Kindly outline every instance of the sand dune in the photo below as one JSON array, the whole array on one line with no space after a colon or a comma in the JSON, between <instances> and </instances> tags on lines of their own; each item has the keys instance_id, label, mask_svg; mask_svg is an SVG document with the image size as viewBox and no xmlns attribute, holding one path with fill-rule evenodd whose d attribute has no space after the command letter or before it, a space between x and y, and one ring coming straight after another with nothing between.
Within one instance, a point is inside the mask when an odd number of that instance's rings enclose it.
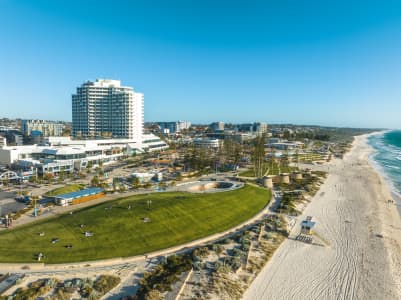
<instances>
[{"instance_id":1,"label":"sand dune","mask_svg":"<svg viewBox=\"0 0 401 300\"><path fill-rule=\"evenodd\" d=\"M289 238L279 248L270 261L261 272L244 295L244 299L401 299L401 222L395 206L386 202L391 197L386 185L370 165L367 159L372 150L366 143L366 136L356 137L352 150L341 160L336 160L329 164L329 175L326 181L302 215L298 219L299 223L306 215L311 215L317 220L316 233L327 242L327 246L310 245L293 239L299 234L299 225L295 226Z\"/></svg>"}]
</instances>

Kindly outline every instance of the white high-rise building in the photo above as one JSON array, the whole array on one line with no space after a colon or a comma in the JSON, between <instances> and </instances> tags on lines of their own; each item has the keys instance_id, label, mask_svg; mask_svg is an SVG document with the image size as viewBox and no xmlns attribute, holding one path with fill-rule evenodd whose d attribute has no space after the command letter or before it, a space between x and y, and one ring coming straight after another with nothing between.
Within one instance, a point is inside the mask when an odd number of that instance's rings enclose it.
<instances>
[{"instance_id":1,"label":"white high-rise building","mask_svg":"<svg viewBox=\"0 0 401 300\"><path fill-rule=\"evenodd\" d=\"M163 131L164 130L168 129L168 133L177 133L183 130L188 129L191 127L191 122L187 121L174 121L172 122L159 122L157 123Z\"/></svg>"},{"instance_id":2,"label":"white high-rise building","mask_svg":"<svg viewBox=\"0 0 401 300\"><path fill-rule=\"evenodd\" d=\"M143 104L144 94L135 92L132 87L121 86L120 80L98 79L95 82L87 81L77 88L76 94L72 94L72 132L75 137L102 137L125 138L140 141L142 140L144 118L143 113Z\"/></svg>"}]
</instances>

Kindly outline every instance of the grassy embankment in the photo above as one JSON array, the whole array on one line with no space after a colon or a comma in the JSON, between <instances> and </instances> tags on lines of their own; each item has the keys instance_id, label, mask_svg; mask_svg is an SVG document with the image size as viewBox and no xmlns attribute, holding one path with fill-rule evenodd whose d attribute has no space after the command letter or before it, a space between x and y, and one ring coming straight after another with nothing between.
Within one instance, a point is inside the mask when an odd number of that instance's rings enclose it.
<instances>
[{"instance_id":1,"label":"grassy embankment","mask_svg":"<svg viewBox=\"0 0 401 300\"><path fill-rule=\"evenodd\" d=\"M63 194L77 191L81 190L85 188L85 185L79 184L69 184L62 187L54 189L46 193L45 196L51 197Z\"/></svg>"}]
</instances>

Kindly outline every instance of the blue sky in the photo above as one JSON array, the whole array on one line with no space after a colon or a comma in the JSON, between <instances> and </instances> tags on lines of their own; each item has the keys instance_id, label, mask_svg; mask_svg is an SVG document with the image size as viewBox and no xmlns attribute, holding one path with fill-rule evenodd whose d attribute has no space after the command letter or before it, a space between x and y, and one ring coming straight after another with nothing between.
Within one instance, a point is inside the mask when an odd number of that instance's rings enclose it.
<instances>
[{"instance_id":1,"label":"blue sky","mask_svg":"<svg viewBox=\"0 0 401 300\"><path fill-rule=\"evenodd\" d=\"M219 120L230 122L264 121L271 123L317 124L339 126L401 128L401 1L395 1L186 1L34 1L0 0L0 117L15 117L71 120L71 95L79 84L88 79L105 78L120 79L124 85L128 85L145 94L145 121L168 120L187 120L206 123Z\"/></svg>"}]
</instances>

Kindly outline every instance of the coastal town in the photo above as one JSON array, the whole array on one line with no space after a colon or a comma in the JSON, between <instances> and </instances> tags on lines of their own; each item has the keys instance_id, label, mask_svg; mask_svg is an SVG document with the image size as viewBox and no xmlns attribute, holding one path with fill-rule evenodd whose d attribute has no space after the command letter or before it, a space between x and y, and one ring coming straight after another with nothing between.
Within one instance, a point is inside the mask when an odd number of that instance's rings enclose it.
<instances>
[{"instance_id":1,"label":"coastal town","mask_svg":"<svg viewBox=\"0 0 401 300\"><path fill-rule=\"evenodd\" d=\"M3 143L0 149L1 187L0 270L2 274L0 286L3 299L19 299L27 296L51 299L87 298L94 299L183 299L258 298L264 285L273 299L281 277L303 278L295 273L304 269L305 260L296 254L308 249L310 259L327 256L324 261L339 268L338 275L347 269L336 265L335 252L347 250L343 244L345 239L366 236L359 242L371 245L362 249L360 255L366 258L362 263L358 254L344 253L355 266L355 273L347 273L353 285L346 290L353 294L358 287L353 279L360 272L370 267L371 251L384 251L383 236L395 235L387 228L371 225L372 220L354 224L355 213L374 204L377 212L383 205L372 197L370 203L363 203L372 193L357 187L374 176L367 162L366 135L375 130L334 128L314 126L269 125L265 123L231 124L216 122L207 125L193 124L187 121L142 123L143 112L136 113L140 120L136 129L113 127L99 131L83 125L81 112L73 114L73 124L40 120L2 120ZM76 90L83 100L82 89L89 93L100 90L119 88L121 83L112 79L85 83ZM327 215L329 206L337 207L345 197L354 199L334 215ZM387 284L374 291L392 297L391 278L387 278ZM283 256L293 256L291 271L279 267ZM314 293L330 293L335 286L323 286ZM385 194L384 185L379 181L377 187L369 186ZM142 107L144 96L140 94L137 107ZM124 230L110 231L114 226L124 226ZM355 227L351 237L347 236L349 227ZM125 86L127 95L136 93ZM182 215L178 210L181 205L186 205ZM388 263L383 252L383 266ZM399 254L393 252L394 263ZM170 207L162 205L167 200ZM80 101L76 95L72 101ZM371 296L373 291L366 289Z\"/></svg>"},{"instance_id":2,"label":"coastal town","mask_svg":"<svg viewBox=\"0 0 401 300\"><path fill-rule=\"evenodd\" d=\"M197 1L83 0L0 1L0 214L0 300L321 300L401 300L401 100L401 45L395 37L401 35L401 2L393 1Z\"/></svg>"}]
</instances>

